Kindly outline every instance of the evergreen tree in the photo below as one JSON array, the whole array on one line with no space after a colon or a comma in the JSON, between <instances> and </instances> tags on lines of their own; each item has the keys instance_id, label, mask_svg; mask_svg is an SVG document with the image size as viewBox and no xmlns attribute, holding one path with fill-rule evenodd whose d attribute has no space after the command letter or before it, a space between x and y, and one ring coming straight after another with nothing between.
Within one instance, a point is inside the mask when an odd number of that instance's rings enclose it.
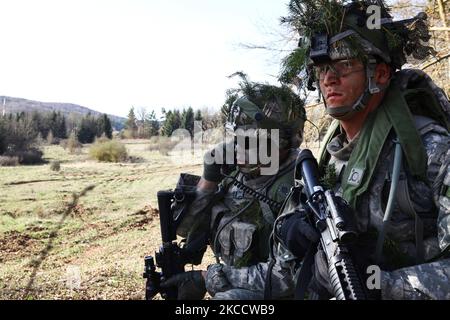
<instances>
[{"instance_id":1,"label":"evergreen tree","mask_svg":"<svg viewBox=\"0 0 450 320\"><path fill-rule=\"evenodd\" d=\"M52 114L51 114L48 126L54 136L55 137L63 139L67 138L67 129L64 115L62 115L60 111L56 112L54 110Z\"/></svg>"},{"instance_id":2,"label":"evergreen tree","mask_svg":"<svg viewBox=\"0 0 450 320\"><path fill-rule=\"evenodd\" d=\"M199 110L197 110L195 114L194 120L197 121L202 121L203 118L202 117L201 111Z\"/></svg>"},{"instance_id":3,"label":"evergreen tree","mask_svg":"<svg viewBox=\"0 0 450 320\"><path fill-rule=\"evenodd\" d=\"M170 136L172 134L174 125L174 116L172 111L170 110L166 112L165 113L165 119L162 126L162 135L166 136Z\"/></svg>"},{"instance_id":4,"label":"evergreen tree","mask_svg":"<svg viewBox=\"0 0 450 320\"><path fill-rule=\"evenodd\" d=\"M98 138L104 135L109 139L112 139L112 127L111 122L106 114L104 114L96 119L96 134L97 138Z\"/></svg>"},{"instance_id":5,"label":"evergreen tree","mask_svg":"<svg viewBox=\"0 0 450 320\"><path fill-rule=\"evenodd\" d=\"M77 134L77 137L80 143L92 143L94 140L97 134L97 123L91 115L89 112L81 121L80 127Z\"/></svg>"},{"instance_id":6,"label":"evergreen tree","mask_svg":"<svg viewBox=\"0 0 450 320\"><path fill-rule=\"evenodd\" d=\"M98 137L102 137L100 136L105 135L108 139L112 139L112 127L111 122L106 114L104 114L96 119L96 136Z\"/></svg>"},{"instance_id":7,"label":"evergreen tree","mask_svg":"<svg viewBox=\"0 0 450 320\"><path fill-rule=\"evenodd\" d=\"M134 107L131 107L130 112L129 110L128 118L125 124L125 128L131 132L132 137L136 137L136 133L138 128L136 122L136 118L134 110Z\"/></svg>"},{"instance_id":8,"label":"evergreen tree","mask_svg":"<svg viewBox=\"0 0 450 320\"><path fill-rule=\"evenodd\" d=\"M67 138L67 129L65 119L65 117L59 110L56 115L55 124L53 128L52 129L54 136L59 138L63 139Z\"/></svg>"},{"instance_id":9,"label":"evergreen tree","mask_svg":"<svg viewBox=\"0 0 450 320\"><path fill-rule=\"evenodd\" d=\"M64 115L62 115L60 120L59 127L59 138L64 139L68 138L67 137L67 132L66 119Z\"/></svg>"},{"instance_id":10,"label":"evergreen tree","mask_svg":"<svg viewBox=\"0 0 450 320\"><path fill-rule=\"evenodd\" d=\"M104 131L105 121L103 116L96 118L96 137L101 137Z\"/></svg>"},{"instance_id":11,"label":"evergreen tree","mask_svg":"<svg viewBox=\"0 0 450 320\"><path fill-rule=\"evenodd\" d=\"M190 106L187 110L183 110L183 111L181 119L181 128L188 130L192 137L193 134L194 128L194 112L192 108Z\"/></svg>"},{"instance_id":12,"label":"evergreen tree","mask_svg":"<svg viewBox=\"0 0 450 320\"><path fill-rule=\"evenodd\" d=\"M152 111L147 117L146 121L148 122L149 128L149 137L158 135L160 127L159 121L156 119L156 115L154 111L152 109Z\"/></svg>"},{"instance_id":13,"label":"evergreen tree","mask_svg":"<svg viewBox=\"0 0 450 320\"><path fill-rule=\"evenodd\" d=\"M103 115L104 121L104 129L103 131L108 138L111 139L112 139L112 135L113 129L112 131L112 126L111 122L109 118L106 114Z\"/></svg>"},{"instance_id":14,"label":"evergreen tree","mask_svg":"<svg viewBox=\"0 0 450 320\"><path fill-rule=\"evenodd\" d=\"M181 128L181 115L179 110L175 109L173 113L173 121L172 132L179 128Z\"/></svg>"}]
</instances>

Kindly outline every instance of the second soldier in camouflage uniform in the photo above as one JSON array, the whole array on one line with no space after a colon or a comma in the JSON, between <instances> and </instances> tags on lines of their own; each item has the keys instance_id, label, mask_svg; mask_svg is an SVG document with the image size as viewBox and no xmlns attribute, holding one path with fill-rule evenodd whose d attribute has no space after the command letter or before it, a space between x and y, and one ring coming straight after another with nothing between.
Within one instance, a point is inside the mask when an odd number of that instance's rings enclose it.
<instances>
[{"instance_id":1,"label":"second soldier in camouflage uniform","mask_svg":"<svg viewBox=\"0 0 450 320\"><path fill-rule=\"evenodd\" d=\"M188 243L207 235L214 253L219 263L209 266L207 272L193 271L178 275L166 281L165 286L177 285L182 297L193 297L192 292L201 288L205 288L216 299L262 299L261 293L251 289L254 281L247 273L245 281L241 276L249 267L255 268L262 262L267 261L269 254L269 239L276 217L281 206L293 185L293 170L303 132L303 127L306 116L302 100L286 86L279 87L249 82L244 78L241 87L235 94L235 100L226 111L227 115L226 129L234 138L227 144L223 144L205 156L204 173L197 187L197 197L191 205L187 216L181 224L177 232L182 236L187 236ZM271 151L271 161L279 162L279 166L272 174L263 174L264 167L258 155L258 163L249 163L249 157L260 154L262 144L266 144ZM237 150L234 162L225 166L209 161L211 155L216 156L221 153L225 158L230 147ZM205 292L201 289L193 298L201 298ZM270 135L264 139L262 134L263 129L267 129ZM275 139L275 130L278 130L279 139ZM241 281L235 282L237 276ZM182 292L190 292L185 296Z\"/></svg>"}]
</instances>

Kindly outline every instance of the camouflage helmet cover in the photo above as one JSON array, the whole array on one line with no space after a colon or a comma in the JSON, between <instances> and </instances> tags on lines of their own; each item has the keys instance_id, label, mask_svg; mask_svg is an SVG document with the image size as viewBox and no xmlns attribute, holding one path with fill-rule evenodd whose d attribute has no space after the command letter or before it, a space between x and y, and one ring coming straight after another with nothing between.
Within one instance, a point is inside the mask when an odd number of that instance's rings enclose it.
<instances>
[{"instance_id":1,"label":"camouflage helmet cover","mask_svg":"<svg viewBox=\"0 0 450 320\"><path fill-rule=\"evenodd\" d=\"M279 129L280 143L280 148L293 147L298 147L302 139L303 126L306 119L306 112L304 108L304 101L288 87L285 84L280 87L267 84L249 82L244 77L244 82L240 84L240 89L236 90L238 94L235 100L224 112L227 118L226 123L226 129L230 132L234 132L238 129L254 129L258 132L258 129Z\"/></svg>"},{"instance_id":2,"label":"camouflage helmet cover","mask_svg":"<svg viewBox=\"0 0 450 320\"><path fill-rule=\"evenodd\" d=\"M394 22L388 8L382 0L347 1L329 0L291 0L289 6L289 15L281 19L282 23L288 24L296 30L300 36L299 49L294 51L284 59L282 72L280 79L288 83L293 77L304 69L311 75L308 70L313 61L319 56L325 57L330 60L345 59L356 57L365 62L368 55L374 56L389 64L395 69L399 69L407 61L406 56L410 56L414 59L421 60L434 53L433 49L425 44L430 37L426 23L427 14L421 13L414 18ZM380 27L368 28L368 21L370 14L367 9L372 5L378 6L380 10Z\"/></svg>"}]
</instances>

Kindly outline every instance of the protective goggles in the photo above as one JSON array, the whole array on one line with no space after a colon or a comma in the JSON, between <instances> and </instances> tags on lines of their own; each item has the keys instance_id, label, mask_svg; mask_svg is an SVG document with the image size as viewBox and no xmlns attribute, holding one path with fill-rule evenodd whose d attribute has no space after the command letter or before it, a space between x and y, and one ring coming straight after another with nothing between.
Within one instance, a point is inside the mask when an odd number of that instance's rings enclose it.
<instances>
[{"instance_id":1,"label":"protective goggles","mask_svg":"<svg viewBox=\"0 0 450 320\"><path fill-rule=\"evenodd\" d=\"M344 59L342 60L338 60L327 63L321 63L313 66L313 68L316 79L323 80L329 71L333 73L338 78L347 76L352 73L363 71L366 68L358 60L354 59Z\"/></svg>"}]
</instances>

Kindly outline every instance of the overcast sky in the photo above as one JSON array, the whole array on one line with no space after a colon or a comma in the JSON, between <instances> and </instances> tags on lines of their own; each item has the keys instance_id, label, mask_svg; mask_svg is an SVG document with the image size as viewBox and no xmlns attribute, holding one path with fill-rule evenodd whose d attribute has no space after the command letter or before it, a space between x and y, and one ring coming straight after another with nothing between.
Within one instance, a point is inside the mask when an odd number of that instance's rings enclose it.
<instances>
[{"instance_id":1,"label":"overcast sky","mask_svg":"<svg viewBox=\"0 0 450 320\"><path fill-rule=\"evenodd\" d=\"M0 95L5 95L49 102L66 102L79 104L103 112L125 116L131 106L160 110L161 106L167 109L190 106L194 108L211 107L220 107L224 100L226 89L235 86L237 80L228 80L227 75L239 70L247 72L252 80L274 82L279 70L279 55L265 51L243 49L238 43L271 44L280 37L273 33L284 31L279 24L279 17L286 14L288 1L232 0L171 0L0 0L0 51Z\"/></svg>"}]
</instances>

